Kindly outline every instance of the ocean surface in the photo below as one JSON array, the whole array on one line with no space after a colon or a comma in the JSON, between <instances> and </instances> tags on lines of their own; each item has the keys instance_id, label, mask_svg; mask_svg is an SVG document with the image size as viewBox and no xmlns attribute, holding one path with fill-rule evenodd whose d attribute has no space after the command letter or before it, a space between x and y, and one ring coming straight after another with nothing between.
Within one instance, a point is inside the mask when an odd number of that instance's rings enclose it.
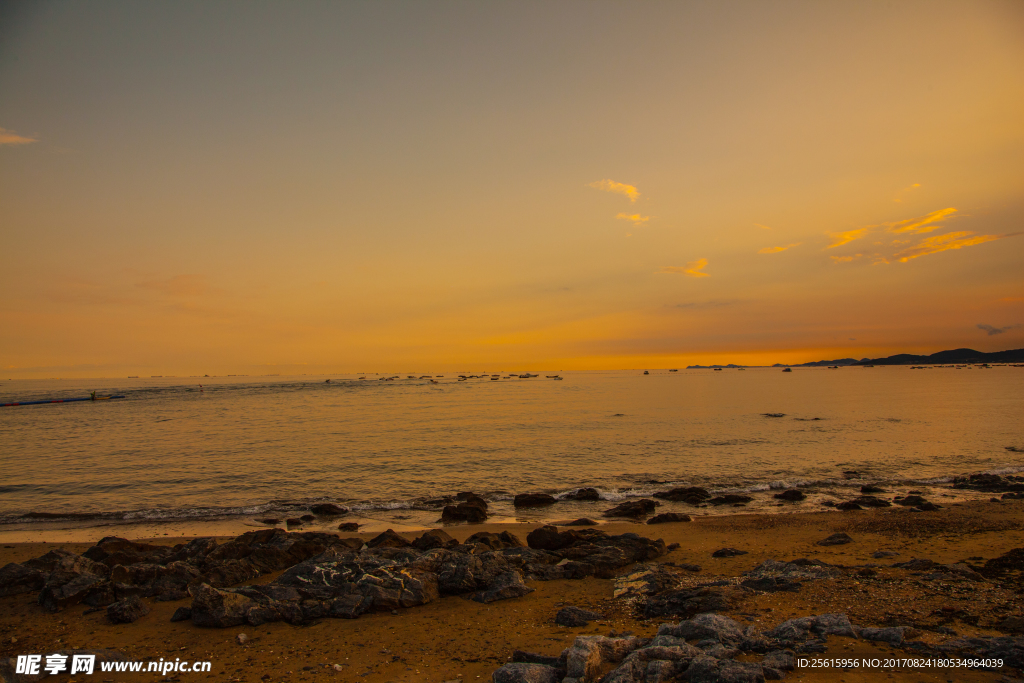
<instances>
[{"instance_id":1,"label":"ocean surface","mask_svg":"<svg viewBox=\"0 0 1024 683\"><path fill-rule=\"evenodd\" d=\"M124 393L120 400L0 408L0 531L35 525L92 526L163 520L235 520L255 526L262 517L297 517L313 503L332 501L352 509L344 520L359 521L369 529L435 527L441 511L434 498L473 490L489 500L494 521L597 518L615 502L682 485L700 485L719 492L754 492L755 500L743 508L699 507L667 502L660 510L704 514L821 509L821 501L853 498L863 483L881 483L892 491L923 490L937 502L982 495L948 489L952 476L987 471L1024 472L1024 445L1024 367L998 366L985 369L874 367L722 370L636 371L560 373L564 380L536 377L445 377L382 380L383 375L295 377L229 377L78 380L16 380L0 382L0 402ZM515 493L544 492L558 496L585 486L601 490L601 502L562 501L548 508L516 510L510 502ZM809 486L807 502L783 505L770 494L795 485Z\"/></svg>"}]
</instances>

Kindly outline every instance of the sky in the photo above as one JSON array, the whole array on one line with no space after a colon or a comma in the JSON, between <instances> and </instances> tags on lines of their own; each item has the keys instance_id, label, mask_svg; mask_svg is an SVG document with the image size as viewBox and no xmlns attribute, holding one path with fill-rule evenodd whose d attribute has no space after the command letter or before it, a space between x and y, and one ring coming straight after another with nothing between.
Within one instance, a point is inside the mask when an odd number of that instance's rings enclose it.
<instances>
[{"instance_id":1,"label":"sky","mask_svg":"<svg viewBox=\"0 0 1024 683\"><path fill-rule=\"evenodd\" d=\"M1024 346L1024 3L975 1L641 2L82 2L0 3L0 373L7 377L681 367L695 363L771 364L968 347L988 352Z\"/></svg>"}]
</instances>

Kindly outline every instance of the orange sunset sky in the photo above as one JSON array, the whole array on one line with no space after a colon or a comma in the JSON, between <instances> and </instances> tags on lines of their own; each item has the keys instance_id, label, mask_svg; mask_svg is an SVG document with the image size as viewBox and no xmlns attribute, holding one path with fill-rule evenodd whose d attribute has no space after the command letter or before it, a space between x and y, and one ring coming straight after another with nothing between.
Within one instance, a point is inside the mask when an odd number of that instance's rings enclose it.
<instances>
[{"instance_id":1,"label":"orange sunset sky","mask_svg":"<svg viewBox=\"0 0 1024 683\"><path fill-rule=\"evenodd\" d=\"M986 352L1024 346L1024 2L760 2L441 2L29 2L0 4L0 370L4 377L676 367L708 362L765 364L972 347Z\"/></svg>"}]
</instances>

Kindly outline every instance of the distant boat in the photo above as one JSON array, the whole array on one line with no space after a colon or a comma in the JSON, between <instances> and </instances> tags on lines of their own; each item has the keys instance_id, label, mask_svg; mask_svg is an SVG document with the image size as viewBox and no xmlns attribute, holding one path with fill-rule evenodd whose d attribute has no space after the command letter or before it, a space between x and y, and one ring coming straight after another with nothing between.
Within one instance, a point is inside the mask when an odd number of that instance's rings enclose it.
<instances>
[{"instance_id":1,"label":"distant boat","mask_svg":"<svg viewBox=\"0 0 1024 683\"><path fill-rule=\"evenodd\" d=\"M723 369L721 368L713 368L714 371L720 371Z\"/></svg>"},{"instance_id":2,"label":"distant boat","mask_svg":"<svg viewBox=\"0 0 1024 683\"><path fill-rule=\"evenodd\" d=\"M792 372L792 369L790 368L787 368L783 369L783 372Z\"/></svg>"},{"instance_id":3,"label":"distant boat","mask_svg":"<svg viewBox=\"0 0 1024 683\"><path fill-rule=\"evenodd\" d=\"M669 372L676 372L679 370L675 369L670 369Z\"/></svg>"},{"instance_id":4,"label":"distant boat","mask_svg":"<svg viewBox=\"0 0 1024 683\"><path fill-rule=\"evenodd\" d=\"M643 374L645 375L649 375L649 371L645 370Z\"/></svg>"}]
</instances>

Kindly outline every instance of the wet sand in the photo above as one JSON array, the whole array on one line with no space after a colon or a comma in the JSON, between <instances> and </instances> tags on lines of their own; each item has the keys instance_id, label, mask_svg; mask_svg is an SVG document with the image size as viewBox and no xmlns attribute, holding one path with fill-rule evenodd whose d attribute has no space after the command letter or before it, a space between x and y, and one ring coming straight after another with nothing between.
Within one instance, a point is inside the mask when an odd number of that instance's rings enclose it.
<instances>
[{"instance_id":1,"label":"wet sand","mask_svg":"<svg viewBox=\"0 0 1024 683\"><path fill-rule=\"evenodd\" d=\"M354 620L326 619L299 628L283 622L226 629L201 629L188 622L170 623L170 614L190 601L164 602L146 601L153 611L132 624L111 625L103 610L88 612L84 604L51 615L37 605L34 592L0 599L0 657L48 653L59 649L106 648L120 650L132 659L211 660L213 680L253 683L260 681L484 681L518 649L556 656L580 634L631 633L650 637L666 619L643 620L623 599L613 599L613 581L589 578L583 580L529 581L535 592L520 598L484 604L453 596L395 613L371 613ZM958 636L1003 636L995 627L1008 615L1024 615L1021 587L991 582L928 580L893 563L923 557L944 564L975 558L989 559L1024 545L1024 501L1012 500L999 503L968 503L922 514L901 508L788 515L736 515L701 518L693 522L646 525L615 522L601 527L611 533L634 532L681 545L656 562L700 564L702 571L689 575L695 583L739 575L767 559L788 560L804 557L847 566L873 564L878 574L868 577L850 571L837 578L806 582L797 593L753 593L724 614L764 630L793 617L845 611L853 623L864 626L913 625L920 630L919 640L936 644L952 636L931 629L951 628ZM994 681L1015 672L920 669L795 670L786 679L814 681ZM0 551L0 565L38 556L57 546L79 553L113 530L91 529L92 536L70 543L4 543ZM832 636L825 657L863 657L910 656L885 645ZM591 609L607 617L581 629L554 625L554 614L565 604ZM477 524L445 528L460 541L479 531L511 531L524 540L536 524ZM77 681L152 680L156 674L97 674ZM854 543L824 547L815 543L836 532L848 532ZM156 543L177 544L203 532L192 528L189 536L132 537ZM724 546L744 550L749 554L713 560L710 553ZM211 674L168 674L166 680L211 679ZM895 558L875 559L870 555L880 550L900 553ZM270 582L278 575L270 573L252 583ZM251 638L242 646L235 639L240 632Z\"/></svg>"}]
</instances>

